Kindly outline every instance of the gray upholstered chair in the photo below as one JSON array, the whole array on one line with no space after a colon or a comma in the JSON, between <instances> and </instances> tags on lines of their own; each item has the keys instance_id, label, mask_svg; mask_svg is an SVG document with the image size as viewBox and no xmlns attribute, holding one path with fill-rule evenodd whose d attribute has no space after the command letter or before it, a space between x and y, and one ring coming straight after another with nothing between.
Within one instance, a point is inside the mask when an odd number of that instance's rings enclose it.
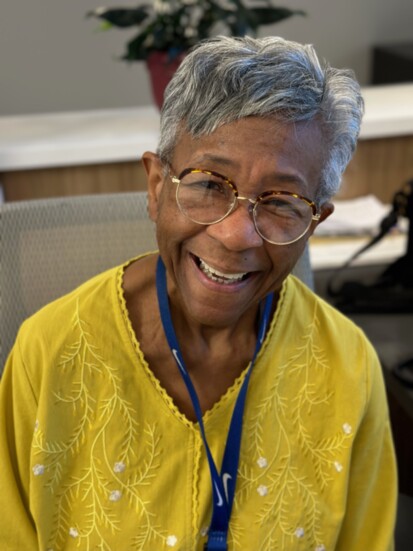
<instances>
[{"instance_id":1,"label":"gray upholstered chair","mask_svg":"<svg viewBox=\"0 0 413 551\"><path fill-rule=\"evenodd\" d=\"M14 202L0 205L0 297L0 374L21 322L45 304L70 291L84 281L102 271L125 261L142 252L156 249L154 227L147 214L147 192L135 192L103 195L96 195ZM296 274L312 287L312 276L309 263L308 250L296 266Z\"/></svg>"}]
</instances>

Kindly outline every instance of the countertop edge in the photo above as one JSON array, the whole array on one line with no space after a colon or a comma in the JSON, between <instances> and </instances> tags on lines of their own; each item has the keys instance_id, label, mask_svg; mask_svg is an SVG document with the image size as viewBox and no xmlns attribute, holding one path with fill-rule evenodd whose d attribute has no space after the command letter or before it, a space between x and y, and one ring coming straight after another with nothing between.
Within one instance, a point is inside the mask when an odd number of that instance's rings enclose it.
<instances>
[{"instance_id":1,"label":"countertop edge","mask_svg":"<svg viewBox=\"0 0 413 551\"><path fill-rule=\"evenodd\" d=\"M0 117L0 172L109 163L138 161L145 150L156 150L159 133L159 113L153 105L143 107L12 116ZM362 91L365 102L365 113L360 134L360 140L400 136L413 135L413 84L407 84L364 87Z\"/></svg>"}]
</instances>

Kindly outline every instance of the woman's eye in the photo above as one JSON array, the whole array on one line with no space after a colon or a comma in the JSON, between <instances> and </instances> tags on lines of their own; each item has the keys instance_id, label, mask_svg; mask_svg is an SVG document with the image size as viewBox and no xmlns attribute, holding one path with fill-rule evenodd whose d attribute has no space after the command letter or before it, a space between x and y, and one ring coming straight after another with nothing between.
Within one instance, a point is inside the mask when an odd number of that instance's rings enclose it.
<instances>
[{"instance_id":1,"label":"woman's eye","mask_svg":"<svg viewBox=\"0 0 413 551\"><path fill-rule=\"evenodd\" d=\"M224 186L225 185L218 181L208 180L202 180L204 181L199 181L194 184L197 186L201 189L206 190L212 192L225 193Z\"/></svg>"},{"instance_id":2,"label":"woman's eye","mask_svg":"<svg viewBox=\"0 0 413 551\"><path fill-rule=\"evenodd\" d=\"M264 209L270 214L280 217L296 219L296 218L300 218L304 215L301 208L301 205L296 205L289 201L282 198L275 197L270 200L265 202Z\"/></svg>"},{"instance_id":3,"label":"woman's eye","mask_svg":"<svg viewBox=\"0 0 413 551\"><path fill-rule=\"evenodd\" d=\"M277 210L282 210L287 211L291 210L291 204L282 199L276 198L271 199L273 200L267 201L266 200L265 206L272 209Z\"/></svg>"}]
</instances>

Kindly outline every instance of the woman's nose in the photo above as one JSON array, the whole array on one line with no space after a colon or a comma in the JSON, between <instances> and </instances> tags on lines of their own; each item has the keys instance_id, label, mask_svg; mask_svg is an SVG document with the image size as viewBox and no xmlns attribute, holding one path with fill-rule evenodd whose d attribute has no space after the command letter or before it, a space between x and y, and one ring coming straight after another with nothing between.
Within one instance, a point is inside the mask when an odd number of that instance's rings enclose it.
<instances>
[{"instance_id":1,"label":"woman's nose","mask_svg":"<svg viewBox=\"0 0 413 551\"><path fill-rule=\"evenodd\" d=\"M263 242L262 238L257 232L254 223L252 211L253 209L251 203L244 201L237 204L234 210L225 218L222 221L207 227L208 235L218 240L229 250L239 251L262 246Z\"/></svg>"}]
</instances>

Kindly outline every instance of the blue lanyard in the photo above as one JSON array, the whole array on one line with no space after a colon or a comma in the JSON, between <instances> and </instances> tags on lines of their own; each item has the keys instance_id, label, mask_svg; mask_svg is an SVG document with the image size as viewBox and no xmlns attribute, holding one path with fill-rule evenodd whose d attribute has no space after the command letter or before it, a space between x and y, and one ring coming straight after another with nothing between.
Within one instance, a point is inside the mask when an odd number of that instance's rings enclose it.
<instances>
[{"instance_id":1,"label":"blue lanyard","mask_svg":"<svg viewBox=\"0 0 413 551\"><path fill-rule=\"evenodd\" d=\"M234 497L239 459L241 440L243 415L247 390L254 362L264 340L271 313L273 293L266 297L261 318L257 343L251 363L238 395L231 420L220 474L219 474L210 450L206 437L200 404L194 387L185 365L173 325L169 307L166 278L166 270L160 256L157 264L156 281L159 307L162 322L167 340L173 355L190 395L199 426L207 457L211 476L213 500L213 514L207 543L205 547L207 551L218 550L223 551L227 550L227 536L229 523Z\"/></svg>"}]
</instances>

